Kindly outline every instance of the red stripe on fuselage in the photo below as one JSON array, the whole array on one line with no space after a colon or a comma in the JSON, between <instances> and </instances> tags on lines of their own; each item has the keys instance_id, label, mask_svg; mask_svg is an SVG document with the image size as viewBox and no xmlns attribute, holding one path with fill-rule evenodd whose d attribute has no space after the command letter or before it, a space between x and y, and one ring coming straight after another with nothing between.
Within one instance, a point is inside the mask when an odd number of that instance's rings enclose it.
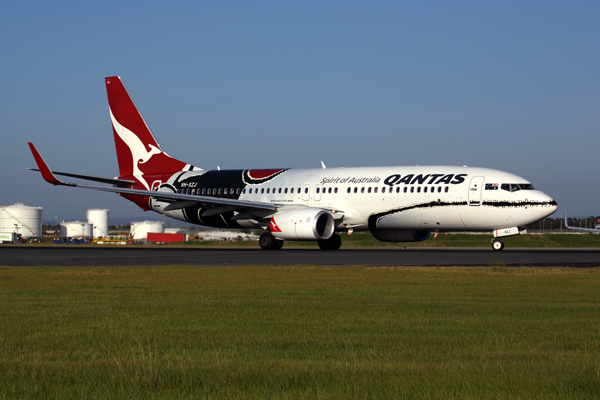
<instances>
[{"instance_id":1,"label":"red stripe on fuselage","mask_svg":"<svg viewBox=\"0 0 600 400\"><path fill-rule=\"evenodd\" d=\"M248 176L254 179L262 179L267 178L280 172L284 170L285 169L257 169L255 170L248 170Z\"/></svg>"}]
</instances>

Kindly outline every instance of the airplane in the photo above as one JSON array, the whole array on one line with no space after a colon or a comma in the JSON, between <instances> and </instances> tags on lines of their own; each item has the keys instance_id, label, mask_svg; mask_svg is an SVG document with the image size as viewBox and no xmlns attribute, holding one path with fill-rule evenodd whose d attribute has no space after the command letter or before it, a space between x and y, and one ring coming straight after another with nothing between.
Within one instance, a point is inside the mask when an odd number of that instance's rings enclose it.
<instances>
[{"instance_id":1,"label":"airplane","mask_svg":"<svg viewBox=\"0 0 600 400\"><path fill-rule=\"evenodd\" d=\"M52 184L116 193L133 202L145 211L150 210L166 216L194 224L220 228L260 228L266 230L259 238L259 246L264 250L280 249L286 241L316 241L322 250L335 250L341 247L341 234L365 231L384 242L412 242L427 240L432 232L457 231L492 231L492 249L504 249L503 237L519 235L527 225L551 215L558 207L556 201L519 176L498 170L463 166L410 166L327 168L323 162L319 169L295 169L285 168L229 170L206 170L168 156L156 140L118 76L105 77L105 81L120 174L114 179L51 170L33 144L29 145L38 167L44 180ZM56 175L96 182L104 185L72 183L60 180Z\"/></svg>"},{"instance_id":2,"label":"airplane","mask_svg":"<svg viewBox=\"0 0 600 400\"><path fill-rule=\"evenodd\" d=\"M566 208L565 210L565 216L564 223L566 228L572 230L582 231L587 232L600 233L600 229L596 228L589 228L573 227L568 225L568 219L566 213Z\"/></svg>"}]
</instances>

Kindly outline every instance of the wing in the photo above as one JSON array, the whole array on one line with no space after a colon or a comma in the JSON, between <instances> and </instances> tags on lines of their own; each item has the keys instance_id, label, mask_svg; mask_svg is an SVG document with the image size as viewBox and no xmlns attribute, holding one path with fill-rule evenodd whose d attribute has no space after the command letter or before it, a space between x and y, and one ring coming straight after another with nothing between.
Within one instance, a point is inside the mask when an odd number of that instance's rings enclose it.
<instances>
[{"instance_id":1,"label":"wing","mask_svg":"<svg viewBox=\"0 0 600 400\"><path fill-rule=\"evenodd\" d=\"M565 211L565 216L564 223L566 228L572 230L582 231L589 232L600 233L600 229L586 228L577 227L573 227L569 226L567 221L568 221L566 213L566 208Z\"/></svg>"},{"instance_id":2,"label":"wing","mask_svg":"<svg viewBox=\"0 0 600 400\"><path fill-rule=\"evenodd\" d=\"M163 210L168 211L189 207L196 204L213 206L213 208L205 212L203 216L213 215L228 211L245 211L251 214L263 217L275 212L283 206L269 203L247 201L234 199L213 197L174 193L166 191L157 191L133 189L127 188L122 186L130 186L135 182L126 180L96 177L77 174L53 172L48 166L33 144L28 142L39 169L34 169L30 168L30 170L40 171L44 180L54 185L61 185L79 188L110 192L121 194L126 194L146 196L157 200L171 203ZM115 186L98 186L65 182L58 179L55 175L60 175L99 182L112 184Z\"/></svg>"}]
</instances>

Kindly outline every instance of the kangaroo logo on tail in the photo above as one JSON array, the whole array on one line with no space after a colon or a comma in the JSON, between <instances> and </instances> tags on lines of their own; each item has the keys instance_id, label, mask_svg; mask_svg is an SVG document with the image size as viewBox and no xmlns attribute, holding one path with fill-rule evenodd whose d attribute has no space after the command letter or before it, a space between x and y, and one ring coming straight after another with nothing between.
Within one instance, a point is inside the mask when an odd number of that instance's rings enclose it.
<instances>
[{"instance_id":1,"label":"kangaroo logo on tail","mask_svg":"<svg viewBox=\"0 0 600 400\"><path fill-rule=\"evenodd\" d=\"M175 172L196 169L190 165L169 156L163 152L118 76L105 78L110 112L119 166L120 176L131 176L139 181L146 189L150 191L150 186L143 175L151 175L158 176L171 175Z\"/></svg>"},{"instance_id":2,"label":"kangaroo logo on tail","mask_svg":"<svg viewBox=\"0 0 600 400\"><path fill-rule=\"evenodd\" d=\"M139 169L138 163L143 164L149 161L152 156L156 154L162 153L162 150L151 144L148 146L152 149L148 152L142 141L130 130L118 123L111 111L111 118L114 129L117 134L126 145L128 146L131 153L133 163L132 168L132 173L149 191L149 186L145 179L143 178L144 172Z\"/></svg>"}]
</instances>

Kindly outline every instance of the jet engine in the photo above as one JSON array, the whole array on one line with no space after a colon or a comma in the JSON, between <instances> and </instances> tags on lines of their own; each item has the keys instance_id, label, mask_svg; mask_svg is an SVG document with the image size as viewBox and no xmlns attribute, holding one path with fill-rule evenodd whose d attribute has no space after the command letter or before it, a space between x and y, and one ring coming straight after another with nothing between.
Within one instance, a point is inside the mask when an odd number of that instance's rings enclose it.
<instances>
[{"instance_id":1,"label":"jet engine","mask_svg":"<svg viewBox=\"0 0 600 400\"><path fill-rule=\"evenodd\" d=\"M273 236L279 239L288 240L327 240L334 234L335 228L335 223L332 215L327 211L322 209L308 208L299 208L291 210L277 213L271 220L270 230Z\"/></svg>"},{"instance_id":2,"label":"jet engine","mask_svg":"<svg viewBox=\"0 0 600 400\"><path fill-rule=\"evenodd\" d=\"M429 238L431 233L430 231L418 231L396 230L377 230L371 230L372 235L379 241L390 242L414 242L423 241Z\"/></svg>"}]
</instances>

